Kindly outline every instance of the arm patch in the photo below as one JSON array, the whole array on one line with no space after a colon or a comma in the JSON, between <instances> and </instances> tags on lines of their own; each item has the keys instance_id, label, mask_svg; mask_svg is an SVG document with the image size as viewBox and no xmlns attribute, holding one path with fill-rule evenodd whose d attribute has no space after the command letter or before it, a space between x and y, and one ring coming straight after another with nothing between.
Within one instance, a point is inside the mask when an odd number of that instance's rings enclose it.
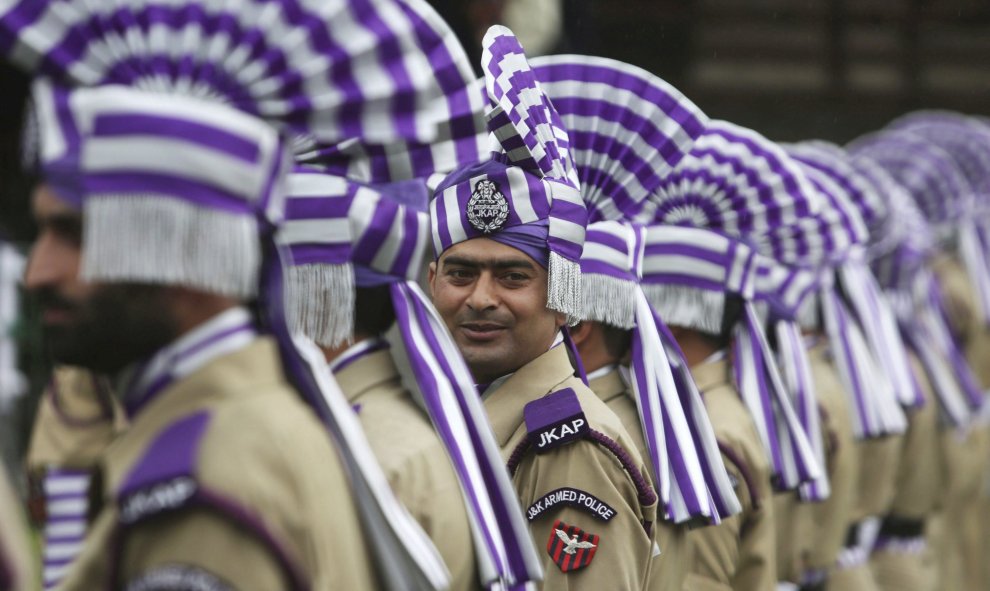
<instances>
[{"instance_id":1,"label":"arm patch","mask_svg":"<svg viewBox=\"0 0 990 591\"><path fill-rule=\"evenodd\" d=\"M568 388L552 393L526 404L524 408L524 417L528 433L528 440L537 454L546 453L555 448L588 436L590 429L574 389Z\"/></svg>"},{"instance_id":2,"label":"arm patch","mask_svg":"<svg viewBox=\"0 0 990 591\"><path fill-rule=\"evenodd\" d=\"M188 565L166 565L146 572L129 582L125 587L125 591L236 591L233 587L212 573L199 567Z\"/></svg>"}]
</instances>

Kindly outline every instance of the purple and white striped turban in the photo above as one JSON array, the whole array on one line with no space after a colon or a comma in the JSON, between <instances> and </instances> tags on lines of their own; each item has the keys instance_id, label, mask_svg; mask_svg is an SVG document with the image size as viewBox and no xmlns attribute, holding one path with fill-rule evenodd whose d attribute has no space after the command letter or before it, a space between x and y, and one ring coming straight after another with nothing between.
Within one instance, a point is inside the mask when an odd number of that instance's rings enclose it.
<instances>
[{"instance_id":1,"label":"purple and white striped turban","mask_svg":"<svg viewBox=\"0 0 990 591\"><path fill-rule=\"evenodd\" d=\"M689 151L708 123L708 117L678 90L663 80L635 66L606 58L571 55L556 55L534 58L531 62L536 77L559 114L570 141L570 153L576 168L591 221L622 219L643 220L642 210L648 197Z\"/></svg>"},{"instance_id":2,"label":"purple and white striped turban","mask_svg":"<svg viewBox=\"0 0 990 591\"><path fill-rule=\"evenodd\" d=\"M220 6L143 0L123 6L110 1L73 4L43 0L12 2L0 9L0 50L21 66L49 77L35 92L41 166L46 179L64 198L87 210L83 273L88 279L175 283L242 297L255 295L260 257L254 212L276 216L285 156L273 128L306 133L330 144L352 140L433 142L449 112L445 97L467 90L442 85L432 72L427 48L453 40L452 31L420 0L370 0L363 10L342 1L281 0L277 2L238 1ZM176 229L149 238L142 223Z\"/></svg>"},{"instance_id":3,"label":"purple and white striped turban","mask_svg":"<svg viewBox=\"0 0 990 591\"><path fill-rule=\"evenodd\" d=\"M824 173L842 189L845 195L858 212L870 236L881 230L889 214L888 207L883 195L877 192L876 188L856 167L842 148L834 144L819 140L813 140L785 145L785 149L793 158L806 165Z\"/></svg>"},{"instance_id":4,"label":"purple and white striped turban","mask_svg":"<svg viewBox=\"0 0 990 591\"><path fill-rule=\"evenodd\" d=\"M889 127L918 135L940 147L950 156L967 180L972 191L972 195L956 195L949 197L960 201L960 207L967 212L960 218L956 229L959 251L978 296L984 320L990 323L990 259L987 255L987 226L990 216L990 129L962 115L949 112L922 111L907 115L893 122Z\"/></svg>"},{"instance_id":5,"label":"purple and white striped turban","mask_svg":"<svg viewBox=\"0 0 990 591\"><path fill-rule=\"evenodd\" d=\"M95 281L130 281L177 285L244 298L259 297L267 326L278 340L286 372L338 443L383 582L391 588L446 586L448 575L429 539L393 496L348 405L312 347L291 338L282 306L282 267L273 234L282 215L286 173L290 159L282 138L305 133L328 145L350 141L427 143L436 141L450 112L447 97L458 92L457 81L437 79L432 69L433 48L455 39L448 26L422 0L367 0L357 3L340 0L232 0L220 3L95 0L79 4L53 0L9 0L0 5L0 52L22 67L45 77L36 83L34 121L38 133L37 162L43 177L67 201L82 209L84 229L82 277Z\"/></svg>"},{"instance_id":6,"label":"purple and white striped turban","mask_svg":"<svg viewBox=\"0 0 990 591\"><path fill-rule=\"evenodd\" d=\"M711 334L721 334L726 300L732 294L743 301L743 318L733 329L734 376L742 398L753 417L772 468L775 486L789 491L804 483L822 478L822 467L793 407L792 399L783 381L754 305L757 265L756 252L744 242L708 228L655 224L647 227L643 266L642 287L657 314L674 324Z\"/></svg>"},{"instance_id":7,"label":"purple and white striped turban","mask_svg":"<svg viewBox=\"0 0 990 591\"><path fill-rule=\"evenodd\" d=\"M955 223L960 217L968 213L966 205L973 193L971 185L950 154L940 147L922 136L907 130L880 131L861 137L848 146L849 153L854 158L867 157L886 169L912 196L931 225L937 230L939 226Z\"/></svg>"},{"instance_id":8,"label":"purple and white striped turban","mask_svg":"<svg viewBox=\"0 0 990 591\"><path fill-rule=\"evenodd\" d=\"M548 269L548 308L564 313L572 323L580 314L580 258L587 220L587 213L569 152L569 139L558 114L541 88L515 36L506 27L494 26L486 33L482 60L488 96L494 106L487 116L488 126L501 147L491 160L458 170L445 178L436 189L431 211L433 238L436 257L457 243L479 237L486 237L518 248Z\"/></svg>"},{"instance_id":9,"label":"purple and white striped turban","mask_svg":"<svg viewBox=\"0 0 990 591\"><path fill-rule=\"evenodd\" d=\"M299 167L289 176L285 222L280 226L277 241L289 251L292 261L288 276L293 326L323 346L338 346L352 337L356 287L388 286L404 348L427 410L449 454L463 490L478 542L479 571L485 585L497 582L520 584L541 579L540 563L472 378L453 340L432 304L416 282L429 242L429 220L425 208L426 184L406 182L373 189L310 167ZM404 205L395 199L401 195L403 201L421 201L423 209Z\"/></svg>"},{"instance_id":10,"label":"purple and white striped turban","mask_svg":"<svg viewBox=\"0 0 990 591\"><path fill-rule=\"evenodd\" d=\"M669 331L654 311L640 286L645 230L642 226L618 221L603 221L589 225L581 261L584 296L583 319L632 330L632 359L630 377L647 447L660 495L669 518L678 523L699 519L714 523L739 512L741 508L723 463L715 436L699 393L683 355Z\"/></svg>"},{"instance_id":11,"label":"purple and white striped turban","mask_svg":"<svg viewBox=\"0 0 990 591\"><path fill-rule=\"evenodd\" d=\"M817 264L826 256L825 252L810 245L799 227L788 233L782 229L816 212L821 206L822 199L799 165L778 146L754 131L723 121L711 121L690 152L663 180L643 209L643 214L654 223L708 228L746 242L763 254L786 263L809 265Z\"/></svg>"}]
</instances>

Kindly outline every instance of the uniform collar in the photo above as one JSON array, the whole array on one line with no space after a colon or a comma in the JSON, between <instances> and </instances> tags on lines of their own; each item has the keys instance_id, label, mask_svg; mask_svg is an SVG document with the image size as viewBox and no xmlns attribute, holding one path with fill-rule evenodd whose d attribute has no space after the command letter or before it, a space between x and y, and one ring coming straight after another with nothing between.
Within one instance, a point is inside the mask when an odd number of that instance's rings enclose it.
<instances>
[{"instance_id":1,"label":"uniform collar","mask_svg":"<svg viewBox=\"0 0 990 591\"><path fill-rule=\"evenodd\" d=\"M215 359L242 349L252 343L258 336L251 313L244 307L238 306L218 314L161 349L144 361L128 368L121 376L120 389L128 415L132 417L151 400L158 396L174 382L192 374Z\"/></svg>"},{"instance_id":2,"label":"uniform collar","mask_svg":"<svg viewBox=\"0 0 990 591\"><path fill-rule=\"evenodd\" d=\"M691 373L698 387L699 391L704 392L719 386L730 383L730 375L729 360L724 356L711 360L707 360L691 368Z\"/></svg>"},{"instance_id":3,"label":"uniform collar","mask_svg":"<svg viewBox=\"0 0 990 591\"><path fill-rule=\"evenodd\" d=\"M334 370L334 376L348 401L352 405L365 393L382 384L399 380L400 376L391 352L387 346L365 347L362 354L352 359L339 369Z\"/></svg>"},{"instance_id":4,"label":"uniform collar","mask_svg":"<svg viewBox=\"0 0 990 591\"><path fill-rule=\"evenodd\" d=\"M496 388L489 388L484 404L500 447L504 447L512 435L523 422L523 409L526 404L546 395L557 385L574 375L574 369L569 358L567 347L553 347L553 348L522 367L508 378L502 385Z\"/></svg>"},{"instance_id":5,"label":"uniform collar","mask_svg":"<svg viewBox=\"0 0 990 591\"><path fill-rule=\"evenodd\" d=\"M588 375L590 389L604 402L608 402L613 399L623 395L628 391L628 387L621 374L617 365L608 365Z\"/></svg>"}]
</instances>

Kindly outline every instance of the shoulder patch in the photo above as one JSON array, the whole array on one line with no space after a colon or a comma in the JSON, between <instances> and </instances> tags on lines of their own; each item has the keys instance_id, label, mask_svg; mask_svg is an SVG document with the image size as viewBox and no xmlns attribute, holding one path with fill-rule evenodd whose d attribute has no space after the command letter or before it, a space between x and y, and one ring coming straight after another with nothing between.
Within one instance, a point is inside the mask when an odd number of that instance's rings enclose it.
<instances>
[{"instance_id":1,"label":"shoulder patch","mask_svg":"<svg viewBox=\"0 0 990 591\"><path fill-rule=\"evenodd\" d=\"M143 574L129 582L125 587L125 591L235 591L233 587L212 573L199 567L187 565L169 565L156 568Z\"/></svg>"},{"instance_id":2,"label":"shoulder patch","mask_svg":"<svg viewBox=\"0 0 990 591\"><path fill-rule=\"evenodd\" d=\"M547 546L548 554L561 571L566 573L576 571L590 565L597 550L600 540L599 536L586 532L575 526L567 524L560 520L555 520L551 528Z\"/></svg>"},{"instance_id":3,"label":"shoulder patch","mask_svg":"<svg viewBox=\"0 0 990 591\"><path fill-rule=\"evenodd\" d=\"M541 454L586 436L589 432L589 426L574 390L569 387L531 402L524 407L524 416L528 434L528 439L536 453Z\"/></svg>"},{"instance_id":4,"label":"shoulder patch","mask_svg":"<svg viewBox=\"0 0 990 591\"><path fill-rule=\"evenodd\" d=\"M603 521L610 521L615 515L615 510L606 503L593 495L579 489L568 487L563 487L552 491L537 499L527 510L527 520L533 521L549 511L561 506L570 506L584 511L596 518Z\"/></svg>"},{"instance_id":5,"label":"shoulder patch","mask_svg":"<svg viewBox=\"0 0 990 591\"><path fill-rule=\"evenodd\" d=\"M182 506L194 496L198 488L195 477L199 446L210 419L210 414L204 411L183 418L166 427L150 444L142 457L136 462L116 493L121 523L129 524L155 514Z\"/></svg>"}]
</instances>

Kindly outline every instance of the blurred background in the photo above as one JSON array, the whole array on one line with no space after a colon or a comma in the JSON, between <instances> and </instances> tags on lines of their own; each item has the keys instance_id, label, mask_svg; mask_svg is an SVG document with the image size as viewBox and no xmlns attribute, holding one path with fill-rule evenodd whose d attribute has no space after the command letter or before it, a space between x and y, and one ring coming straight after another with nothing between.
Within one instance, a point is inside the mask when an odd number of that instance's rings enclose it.
<instances>
[{"instance_id":1,"label":"blurred background","mask_svg":"<svg viewBox=\"0 0 990 591\"><path fill-rule=\"evenodd\" d=\"M990 2L946 0L429 0L457 31L475 64L480 61L480 39L490 24L504 23L515 31L530 55L565 52L593 54L615 58L643 67L672 83L713 117L732 120L780 141L822 138L841 143L882 126L900 114L920 108L940 108L990 116ZM24 447L38 397L47 375L46 362L30 302L24 301L13 316L0 313L0 356L13 353L25 379L0 390L0 454L17 459ZM31 182L21 174L19 145L27 86L26 77L0 63L0 242L23 247L31 238L27 196ZM9 310L11 291L1 291Z\"/></svg>"}]
</instances>

